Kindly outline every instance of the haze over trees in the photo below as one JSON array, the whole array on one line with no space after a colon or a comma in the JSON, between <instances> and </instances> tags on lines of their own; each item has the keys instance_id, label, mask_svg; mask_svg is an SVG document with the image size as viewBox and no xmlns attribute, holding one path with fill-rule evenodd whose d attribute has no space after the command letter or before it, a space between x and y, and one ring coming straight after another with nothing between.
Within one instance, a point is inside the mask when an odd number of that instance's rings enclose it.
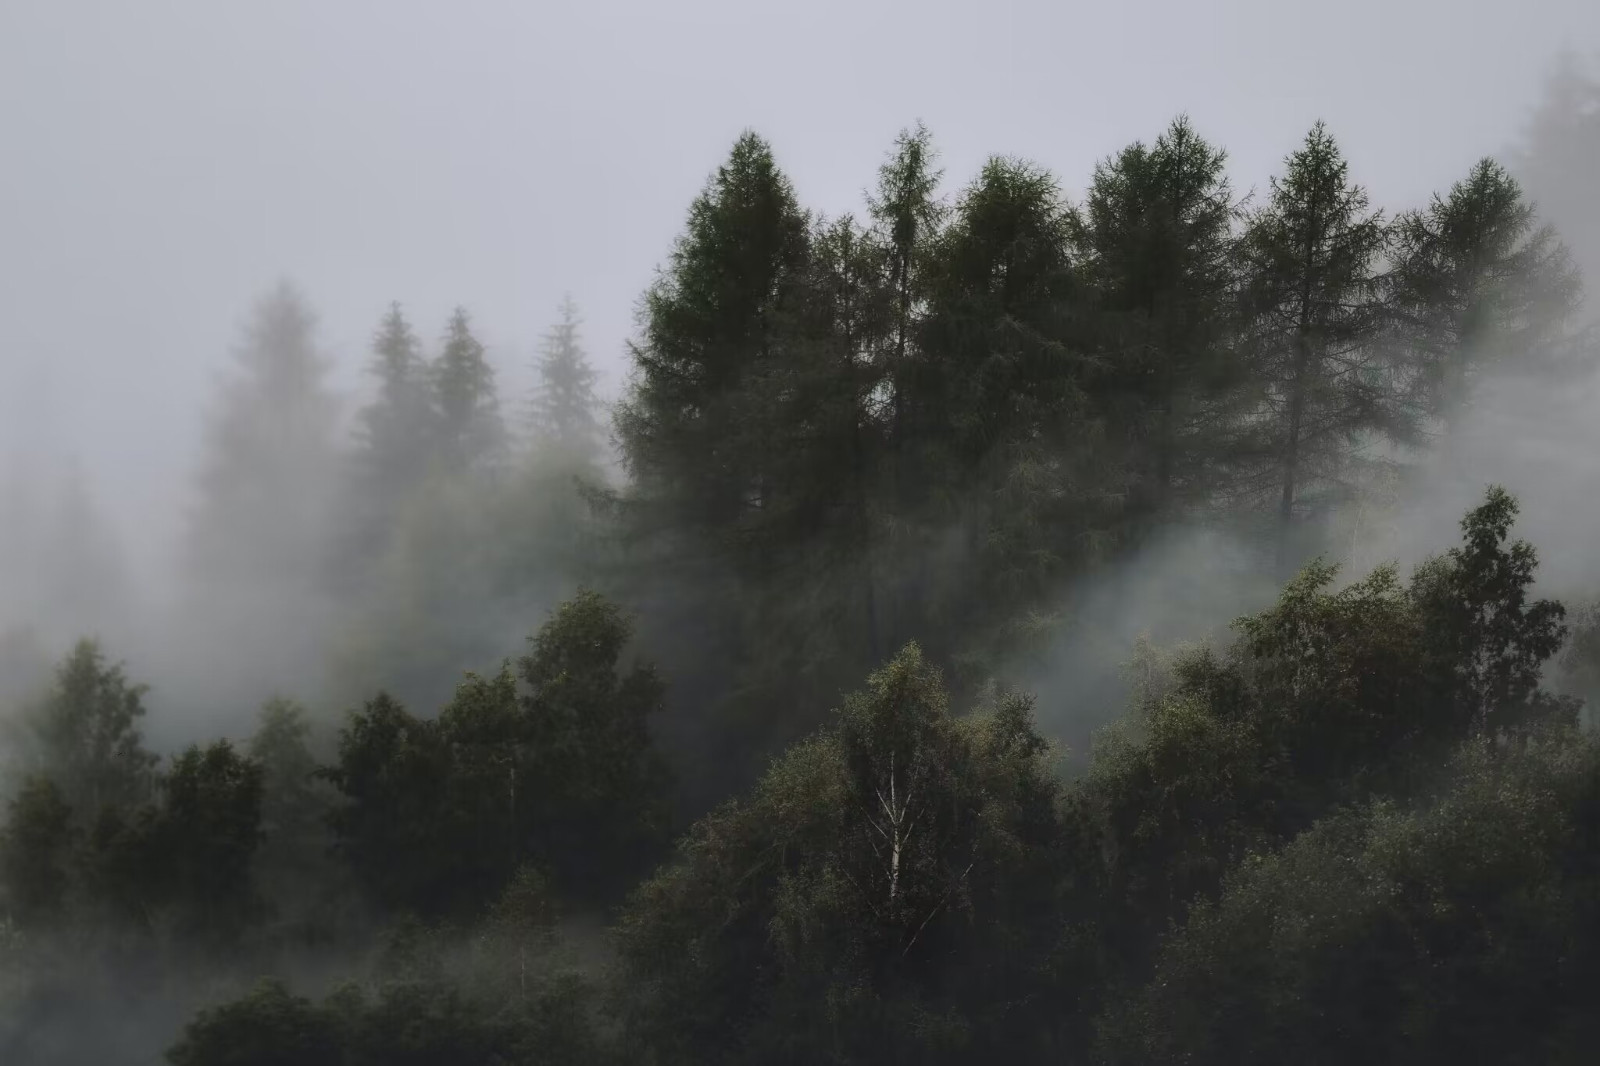
<instances>
[{"instance_id":1,"label":"haze over trees","mask_svg":"<svg viewBox=\"0 0 1600 1066\"><path fill-rule=\"evenodd\" d=\"M148 739L165 697L92 635L58 648L18 633L0 643L5 813L0 832L0 1060L103 1061L132 1047L175 1063L769 1063L1578 1061L1594 1046L1600 742L1584 720L1600 688L1597 611L1541 584L1538 552L1518 535L1516 486L1489 486L1419 566L1342 567L1350 532L1378 483L1401 485L1458 430L1495 379L1600 373L1581 305L1583 258L1525 188L1570 189L1599 145L1579 80L1554 89L1514 170L1486 157L1424 206L1380 210L1329 127L1316 123L1252 198L1229 178L1226 154L1186 115L1102 160L1079 198L1036 163L998 155L947 194L932 133L915 125L890 144L860 217L810 212L767 141L746 131L710 175L642 302L628 386L606 417L574 302L563 301L534 357L532 393L509 395L467 305L419 326L395 303L372 326L366 400L343 425L308 303L282 284L255 308L212 416L185 545L185 652L217 660L218 702L257 708L249 727L162 751ZM1276 591L1195 644L1127 648L1127 703L1096 708L1088 752L1070 752L1055 693L1016 690L1018 663L1047 661L1173 530L1225 530ZM111 554L87 537L63 542L84 574ZM93 532L87 496L69 491L70 528Z\"/></svg>"}]
</instances>

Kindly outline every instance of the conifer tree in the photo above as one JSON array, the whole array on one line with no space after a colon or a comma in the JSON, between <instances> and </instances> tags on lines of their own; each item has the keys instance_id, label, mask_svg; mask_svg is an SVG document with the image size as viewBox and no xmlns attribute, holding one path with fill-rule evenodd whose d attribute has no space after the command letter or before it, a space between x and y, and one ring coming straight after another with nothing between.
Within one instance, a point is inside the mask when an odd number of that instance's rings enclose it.
<instances>
[{"instance_id":1,"label":"conifer tree","mask_svg":"<svg viewBox=\"0 0 1600 1066\"><path fill-rule=\"evenodd\" d=\"M806 221L787 178L779 170L765 141L746 132L691 207L688 224L663 274L645 296L643 335L633 349L638 376L629 398L618 410L617 427L626 465L642 501L649 503L669 529L691 529L722 539L763 506L769 491L759 415L741 407L739 390L756 368L776 357L780 314L792 297L806 258Z\"/></svg>"},{"instance_id":2,"label":"conifer tree","mask_svg":"<svg viewBox=\"0 0 1600 1066\"><path fill-rule=\"evenodd\" d=\"M504 430L500 418L493 369L486 360L484 347L472 333L468 313L459 306L450 317L442 349L433 366L433 384L443 460L447 470L468 470L490 464L497 458L504 443Z\"/></svg>"},{"instance_id":3,"label":"conifer tree","mask_svg":"<svg viewBox=\"0 0 1600 1066\"><path fill-rule=\"evenodd\" d=\"M372 492L390 507L420 480L427 468L433 428L428 389L428 368L418 339L398 302L390 305L373 338L371 372L379 384L376 398L361 414L364 473Z\"/></svg>"},{"instance_id":4,"label":"conifer tree","mask_svg":"<svg viewBox=\"0 0 1600 1066\"><path fill-rule=\"evenodd\" d=\"M200 501L189 532L193 574L208 584L208 596L216 594L217 585L252 580L274 583L297 576L315 581L314 561L323 547L327 512L338 454L335 442L337 403L325 384L326 362L314 344L314 317L296 290L283 282L257 305L235 356L236 374L226 387L211 425L199 483Z\"/></svg>"},{"instance_id":5,"label":"conifer tree","mask_svg":"<svg viewBox=\"0 0 1600 1066\"><path fill-rule=\"evenodd\" d=\"M597 375L587 358L580 341L578 309L569 296L560 307L561 320L545 336L536 368L539 380L533 402L532 421L537 446L551 450L585 467L590 466L597 460L601 445L601 426L597 415L600 405L594 391Z\"/></svg>"},{"instance_id":6,"label":"conifer tree","mask_svg":"<svg viewBox=\"0 0 1600 1066\"><path fill-rule=\"evenodd\" d=\"M1325 126L1319 121L1286 160L1284 175L1272 179L1270 203L1252 217L1243 242L1248 303L1259 378L1264 394L1260 449L1277 498L1280 567L1289 565L1291 529L1315 490L1336 487L1352 449L1373 431L1402 432L1406 425L1395 407L1391 376L1378 343L1384 323L1375 268L1388 240L1381 213L1369 209L1366 190L1349 181L1348 164Z\"/></svg>"},{"instance_id":7,"label":"conifer tree","mask_svg":"<svg viewBox=\"0 0 1600 1066\"><path fill-rule=\"evenodd\" d=\"M1502 166L1487 158L1476 163L1467 178L1455 183L1447 196L1435 196L1426 209L1404 213L1396 221L1396 266L1389 280L1402 355L1416 375L1420 401L1427 413L1450 420L1469 402L1473 384L1485 372L1514 366L1528 368L1548 359L1578 303L1580 281L1552 227L1540 224L1517 183Z\"/></svg>"},{"instance_id":8,"label":"conifer tree","mask_svg":"<svg viewBox=\"0 0 1600 1066\"><path fill-rule=\"evenodd\" d=\"M1097 167L1076 237L1096 304L1095 346L1105 364L1092 388L1126 466L1128 517L1136 531L1146 529L1180 501L1202 498L1217 476L1216 464L1226 438L1227 400L1242 370L1232 335L1231 307L1235 280L1232 223L1236 210L1225 171L1225 154L1200 138L1187 118L1180 115L1150 147L1137 142Z\"/></svg>"}]
</instances>

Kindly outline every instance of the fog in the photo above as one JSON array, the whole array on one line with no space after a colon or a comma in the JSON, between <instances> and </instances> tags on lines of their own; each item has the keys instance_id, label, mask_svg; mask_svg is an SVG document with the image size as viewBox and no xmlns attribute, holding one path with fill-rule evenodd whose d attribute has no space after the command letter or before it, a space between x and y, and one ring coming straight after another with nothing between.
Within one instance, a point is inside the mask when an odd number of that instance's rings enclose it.
<instances>
[{"instance_id":1,"label":"fog","mask_svg":"<svg viewBox=\"0 0 1600 1066\"><path fill-rule=\"evenodd\" d=\"M1416 204L1512 137L1555 50L1600 37L1600 15L1585 3L1542 0L1507 18L1503 4L1357 2L1313 17L1269 3L1072 5L1006 2L979 19L964 4L822 4L797 9L735 3L533 5L513 3L150 3L10 1L0 13L0 116L7 158L0 179L0 379L9 394L7 447L33 456L76 455L142 572L161 563L178 529L211 383L253 298L282 275L296 280L318 311L342 388L357 390L371 327L390 300L402 300L429 336L457 302L471 307L498 368L514 381L563 292L585 308L593 356L616 391L635 301L679 229L683 208L738 130L755 127L772 141L806 203L829 213L858 209L867 176L896 130L920 116L937 135L950 181L963 183L989 152L1017 152L1053 169L1076 192L1096 161L1185 110L1227 151L1241 187L1259 186L1315 117L1329 121L1377 204Z\"/></svg>"},{"instance_id":2,"label":"fog","mask_svg":"<svg viewBox=\"0 0 1600 1066\"><path fill-rule=\"evenodd\" d=\"M321 758L343 713L386 688L426 719L448 699L462 675L513 655L612 549L567 468L485 464L492 493L435 471L389 512L349 507L352 443L372 433L374 333L397 302L427 361L472 332L493 372L499 408L471 413L492 457L523 446L543 348L569 295L581 311L581 342L607 405L626 396L646 315L641 296L669 261L690 203L745 129L764 136L806 210L866 217L872 176L899 132L919 120L933 133L947 203L999 152L1040 164L1081 204L1097 164L1184 114L1226 157L1234 193L1255 206L1314 121L1325 120L1359 181L1386 215L1424 206L1487 154L1504 161L1569 247L1591 293L1566 333L1572 352L1593 356L1600 313L1600 199L1592 172L1532 151L1534 109L1558 94L1562 68L1600 79L1600 4L1411 0L1294 7L1262 0L1116 4L891 2L862 4L414 2L4 0L0 19L0 710L35 694L77 637L93 636L151 690L144 737L161 753L217 736L247 737L262 701L281 695L309 705ZM1406 569L1456 542L1460 517L1498 483L1522 502L1517 532L1540 549L1539 591L1578 604L1600 600L1600 371L1576 356L1572 365L1484 377L1463 414L1407 446L1371 443L1367 454L1395 463L1391 478L1366 481L1320 533L1347 580L1390 560ZM1125 711L1136 643L1227 642L1229 620L1269 603L1281 586L1258 499L1168 519L1136 549L1049 586L1049 636L983 667L1035 695L1039 726L1083 767L1094 730ZM717 657L746 619L740 580L690 556L682 569L619 580L645 620L626 648L660 659L672 688L660 733L681 777L678 820L701 814L819 718L867 653L855 648L813 672L834 634L782 628L855 609L836 571L803 605L771 610L773 659L730 681ZM364 941L310 951L274 943L116 1005L130 970L95 971L103 1033L74 1033L77 999L34 1015L32 1043L66 1061L93 1061L113 1049L152 1062L199 1005L235 994L258 961L324 993L374 953ZM896 600L936 599L939 559L968 563L965 528L930 533L926 554L868 558L868 623L873 655ZM280 443L281 463L262 473L294 507L267 509L218 459L252 432ZM730 727L716 701L741 688L819 702L811 719ZM281 389L291 422L234 429L251 389ZM577 907L567 946L598 974L601 916ZM587 489L626 485L614 439L583 470ZM259 352L273 344L299 361L276 380ZM736 604L708 622L696 614L698 594ZM0 764L0 800L21 786ZM791 690L772 680L801 661Z\"/></svg>"}]
</instances>

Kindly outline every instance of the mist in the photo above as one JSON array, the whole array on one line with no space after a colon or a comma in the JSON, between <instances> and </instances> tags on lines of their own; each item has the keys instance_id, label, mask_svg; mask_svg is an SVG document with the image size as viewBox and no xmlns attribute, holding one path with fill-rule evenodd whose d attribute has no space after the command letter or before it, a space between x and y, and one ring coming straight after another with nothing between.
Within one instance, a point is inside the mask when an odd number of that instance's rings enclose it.
<instances>
[{"instance_id":1,"label":"mist","mask_svg":"<svg viewBox=\"0 0 1600 1066\"><path fill-rule=\"evenodd\" d=\"M740 1040L844 1061L970 1061L1012 1046L985 1034L966 983L999 963L954 930L956 905L982 909L955 855L994 858L996 886L1099 853L1096 893L1167 879L1168 898L1082 896L1053 959L1016 986L1072 997L1084 972L1098 987L1154 988L1159 965L1181 968L1189 898L1226 908L1245 856L1320 847L1323 816L1393 799L1420 818L1477 774L1457 733L1405 750L1390 779L1362 764L1237 816L1203 856L1117 868L1145 832L1116 805L1198 754L1160 763L1161 714L1269 682L1233 622L1276 609L1299 566L1337 563L1330 595L1394 563L1403 582L1515 497L1514 533L1537 550L1526 602L1560 600L1570 623L1516 615L1518 662L1538 660L1489 698L1533 718L1565 714L1600 605L1600 9L1359 0L1334 17L1237 1L1058 6L12 3L0 11L0 1059L204 1065L262 1015L291 1027L330 1064L411 1014L438 1055L463 1046L508 1060L741 1062L695 1013L747 1011ZM818 814L903 726L951 761L917 785L1006 825L1005 848L973 828L918 846L926 917L901 900L899 839L886 904L843 934L896 961L877 971L815 931L848 928L850 907L818 888L888 822ZM1315 157L1324 123L1356 246L1371 223L1350 302L1382 309L1338 320L1329 362L1371 373L1302 426L1281 285L1285 174ZM1450 243L1420 228L1486 156L1533 221L1503 260L1530 278L1513 329L1452 339L1463 369L1457 393L1430 362L1444 283L1415 265ZM1172 302L1115 198L1139 196L1139 167L1191 134L1218 154ZM696 909L713 882L767 940L760 1004L673 967L735 927ZM1088 995L1015 1061L1049 1052L1154 1062L1123 1047L1139 1009ZM780 840L782 889L723 885L708 854ZM1133 665L1155 648L1178 698L1149 695ZM907 964L930 922L949 959ZM1403 609L1426 619L1432 587L1419 577ZM1179 369L1143 377L1131 369L1164 351Z\"/></svg>"}]
</instances>

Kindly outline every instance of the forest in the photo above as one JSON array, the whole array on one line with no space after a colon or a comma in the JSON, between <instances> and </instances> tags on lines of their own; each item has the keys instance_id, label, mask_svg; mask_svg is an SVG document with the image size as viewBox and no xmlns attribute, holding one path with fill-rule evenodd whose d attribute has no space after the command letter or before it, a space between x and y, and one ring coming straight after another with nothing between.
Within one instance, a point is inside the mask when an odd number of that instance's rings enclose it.
<instances>
[{"instance_id":1,"label":"forest","mask_svg":"<svg viewBox=\"0 0 1600 1066\"><path fill-rule=\"evenodd\" d=\"M397 303L373 326L366 402L349 428L339 417L310 299L285 281L252 309L210 417L182 552L186 583L166 643L198 679L177 691L206 736L184 736L135 657L102 634L138 632L94 614L116 582L96 561L88 502L74 497L29 534L53 551L0 553L84 632L17 627L0 635L0 1061L336 1066L424 1064L1491 1063L1587 1063L1600 1033L1600 748L1600 602L1593 587L1552 587L1519 524L1519 485L1479 484L1456 529L1412 567L1349 550L1424 491L1425 472L1508 383L1556 397L1600 375L1584 277L1600 275L1600 83L1570 68L1553 81L1514 158L1483 158L1426 203L1391 210L1372 203L1334 130L1317 122L1258 189L1239 189L1200 118L1183 116L1101 161L1075 198L1043 167L997 155L947 193L934 134L913 124L886 149L859 217L809 212L761 135L745 132L712 171L640 302L623 395L603 403L574 302L559 307L524 396L506 393L468 307L422 324ZM1181 557L1214 617L1189 633L1132 638L1092 669L1069 650L1112 624L1105 612L1177 537L1201 546ZM1209 547L1238 545L1245 573Z\"/></svg>"}]
</instances>

